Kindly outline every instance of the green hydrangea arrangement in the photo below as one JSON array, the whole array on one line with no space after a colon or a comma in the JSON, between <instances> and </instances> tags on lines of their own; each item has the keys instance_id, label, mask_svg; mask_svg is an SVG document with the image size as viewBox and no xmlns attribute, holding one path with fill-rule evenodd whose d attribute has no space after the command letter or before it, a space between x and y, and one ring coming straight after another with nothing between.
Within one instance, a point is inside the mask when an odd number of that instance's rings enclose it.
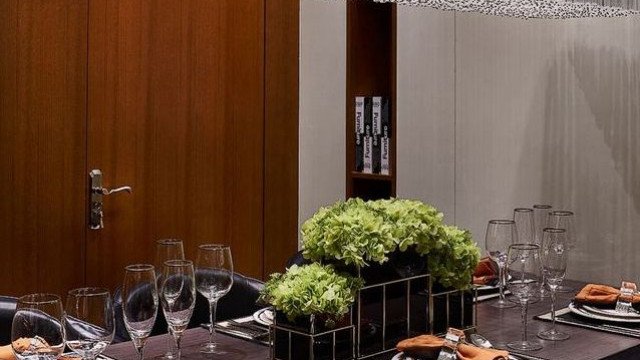
<instances>
[{"instance_id":1,"label":"green hydrangea arrangement","mask_svg":"<svg viewBox=\"0 0 640 360\"><path fill-rule=\"evenodd\" d=\"M298 266L293 264L284 274L276 273L272 274L261 292L260 300L269 303L276 309L283 312L291 322L299 316L308 316L314 314L323 314L338 318L347 313L355 300L355 294L363 285L362 280L336 273L332 266L315 263L308 265Z\"/></svg>"},{"instance_id":2,"label":"green hydrangea arrangement","mask_svg":"<svg viewBox=\"0 0 640 360\"><path fill-rule=\"evenodd\" d=\"M412 247L420 254L426 256L429 270L442 285L464 288L470 285L473 272L480 258L480 253L469 232L443 223L443 214L434 207L416 200L397 199L366 201L357 198L338 202L331 206L322 208L302 225L302 239L303 253L306 258L316 261L327 259L337 259L348 265L365 266L370 262L383 263L388 260L387 254L398 249L403 252Z\"/></svg>"}]
</instances>

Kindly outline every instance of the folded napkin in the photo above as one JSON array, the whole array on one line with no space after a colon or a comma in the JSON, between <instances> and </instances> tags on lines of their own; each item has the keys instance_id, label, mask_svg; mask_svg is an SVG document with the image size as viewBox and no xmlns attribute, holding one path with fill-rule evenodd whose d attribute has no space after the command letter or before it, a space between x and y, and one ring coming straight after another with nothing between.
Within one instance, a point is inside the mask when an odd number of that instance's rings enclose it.
<instances>
[{"instance_id":1,"label":"folded napkin","mask_svg":"<svg viewBox=\"0 0 640 360\"><path fill-rule=\"evenodd\" d=\"M486 285L491 284L497 281L498 277L498 266L490 257L486 257L481 259L476 268L473 275L473 284L480 285Z\"/></svg>"},{"instance_id":2,"label":"folded napkin","mask_svg":"<svg viewBox=\"0 0 640 360\"><path fill-rule=\"evenodd\" d=\"M610 306L615 307L617 301L620 293L619 289L605 285L593 284L588 284L581 289L574 299L578 303L590 305L605 306ZM640 307L640 295L634 295L632 302L634 307L636 308Z\"/></svg>"},{"instance_id":3,"label":"folded napkin","mask_svg":"<svg viewBox=\"0 0 640 360\"><path fill-rule=\"evenodd\" d=\"M11 345L4 346L0 346L0 360L16 360L13 350ZM33 339L25 338L21 338L13 342L13 344L17 350L24 350L30 346ZM72 356L62 356L58 358L61 360L80 360L79 356L70 355ZM49 346L45 343L43 343L44 346Z\"/></svg>"},{"instance_id":4,"label":"folded napkin","mask_svg":"<svg viewBox=\"0 0 640 360\"><path fill-rule=\"evenodd\" d=\"M404 340L398 343L396 347L398 351L403 352L409 356L416 357L434 357L438 354L444 343L444 339L431 335L422 335L420 336ZM457 346L457 356L459 360L499 360L508 359L508 352L500 350L490 349L484 349L468 344L462 343Z\"/></svg>"}]
</instances>

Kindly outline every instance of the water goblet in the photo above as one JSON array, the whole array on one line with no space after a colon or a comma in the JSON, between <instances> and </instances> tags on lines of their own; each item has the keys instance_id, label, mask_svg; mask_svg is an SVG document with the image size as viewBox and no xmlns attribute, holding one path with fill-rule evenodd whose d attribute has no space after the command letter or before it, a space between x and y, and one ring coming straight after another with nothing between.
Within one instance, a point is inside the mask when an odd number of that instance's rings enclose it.
<instances>
[{"instance_id":1,"label":"water goblet","mask_svg":"<svg viewBox=\"0 0 640 360\"><path fill-rule=\"evenodd\" d=\"M568 252L566 250L566 231L563 229L545 228L544 230L543 243L541 249L541 257L542 269L545 281L551 293L551 303L552 325L550 329L538 333L538 337L547 340L556 341L569 339L569 335L556 329L556 297L557 289L561 284L566 274Z\"/></svg>"},{"instance_id":2,"label":"water goblet","mask_svg":"<svg viewBox=\"0 0 640 360\"><path fill-rule=\"evenodd\" d=\"M527 313L529 304L539 299L540 265L540 246L536 244L514 244L509 247L506 267L509 278L507 282L507 287L521 306L522 332L521 340L508 343L507 346L515 350L526 351L538 350L542 348L542 344L528 340L527 323Z\"/></svg>"},{"instance_id":3,"label":"water goblet","mask_svg":"<svg viewBox=\"0 0 640 360\"><path fill-rule=\"evenodd\" d=\"M11 336L11 344L13 352L18 360L55 360L62 354L65 344L64 331L62 323L63 313L62 303L59 296L51 294L31 294L20 297L17 301L16 310L12 323Z\"/></svg>"},{"instance_id":4,"label":"water goblet","mask_svg":"<svg viewBox=\"0 0 640 360\"><path fill-rule=\"evenodd\" d=\"M108 290L101 288L80 288L69 291L67 297L64 318L64 328L66 336L66 343L69 348L86 360L95 360L113 340L115 331L113 306L111 296Z\"/></svg>"},{"instance_id":5,"label":"water goblet","mask_svg":"<svg viewBox=\"0 0 640 360\"><path fill-rule=\"evenodd\" d=\"M516 242L517 236L515 224L514 220L490 220L487 227L485 247L490 257L495 261L498 266L498 277L499 299L490 305L494 307L501 308L510 308L515 306L515 304L506 300L504 295L505 279L505 267L508 247L512 244Z\"/></svg>"},{"instance_id":6,"label":"water goblet","mask_svg":"<svg viewBox=\"0 0 640 360\"><path fill-rule=\"evenodd\" d=\"M156 319L158 307L158 294L155 270L154 266L149 264L137 264L125 266L125 275L122 290L123 314L125 326L138 353L139 360L144 359L144 345L151 332Z\"/></svg>"},{"instance_id":7,"label":"water goblet","mask_svg":"<svg viewBox=\"0 0 640 360\"><path fill-rule=\"evenodd\" d=\"M229 292L233 284L233 262L230 247L225 245L213 244L199 245L196 263L196 281L198 291L208 300L210 308L210 314L209 341L201 347L201 352L206 353L223 353L216 349L216 344L214 340L215 330L214 326L216 318L216 313L217 301Z\"/></svg>"},{"instance_id":8,"label":"water goblet","mask_svg":"<svg viewBox=\"0 0 640 360\"><path fill-rule=\"evenodd\" d=\"M162 309L175 341L176 353L177 359L181 358L181 341L183 333L187 328L195 307L196 297L194 270L192 261L186 260L169 260L164 263L163 278L161 289L161 293Z\"/></svg>"},{"instance_id":9,"label":"water goblet","mask_svg":"<svg viewBox=\"0 0 640 360\"><path fill-rule=\"evenodd\" d=\"M518 243L535 243L534 215L533 209L528 208L516 208L514 210L513 219L515 223L517 233Z\"/></svg>"}]
</instances>

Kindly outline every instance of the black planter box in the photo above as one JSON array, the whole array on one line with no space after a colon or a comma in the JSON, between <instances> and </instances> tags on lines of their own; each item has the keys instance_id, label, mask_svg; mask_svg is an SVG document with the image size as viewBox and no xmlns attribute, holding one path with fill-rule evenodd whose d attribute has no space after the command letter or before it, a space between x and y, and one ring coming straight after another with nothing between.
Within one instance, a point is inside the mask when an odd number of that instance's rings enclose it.
<instances>
[{"instance_id":1,"label":"black planter box","mask_svg":"<svg viewBox=\"0 0 640 360\"><path fill-rule=\"evenodd\" d=\"M354 337L355 329L351 322L351 314L346 314L343 318L335 320L327 326L326 317L318 316L300 317L293 321L288 320L286 316L280 312L276 311L275 321L272 329L273 343L272 359L283 360L349 360L354 359Z\"/></svg>"}]
</instances>

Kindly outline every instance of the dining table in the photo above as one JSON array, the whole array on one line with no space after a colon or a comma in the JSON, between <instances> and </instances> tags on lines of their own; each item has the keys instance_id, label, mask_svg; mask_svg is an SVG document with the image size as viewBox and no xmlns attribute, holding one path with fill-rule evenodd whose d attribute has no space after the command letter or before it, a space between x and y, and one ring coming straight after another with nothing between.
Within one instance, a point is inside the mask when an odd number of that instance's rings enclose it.
<instances>
[{"instance_id":1,"label":"dining table","mask_svg":"<svg viewBox=\"0 0 640 360\"><path fill-rule=\"evenodd\" d=\"M558 328L570 334L570 339L562 341L549 341L538 339L544 346L541 350L528 352L522 356L515 354L517 359L530 360L640 360L640 339L634 337L600 331L568 325L556 324ZM220 333L216 335L218 346L223 355L205 355L198 352L199 346L208 339L208 331L203 328L194 328L186 330L182 342L182 359L222 359L229 360L252 359L269 359L270 352L268 347L259 343L237 338ZM505 348L507 343L520 338L522 327L519 307L500 309L490 305L497 299L490 299L477 304L477 332L486 338L496 347ZM551 327L551 322L534 319L536 315L550 312L550 301L546 299L530 305L528 313L528 331L531 339L540 331ZM104 352L108 357L119 360L130 360L137 359L136 351L130 341L111 345ZM167 335L158 335L148 339L145 349L145 359L152 359L163 354L167 347ZM575 292L557 293L557 309L565 308L575 295L586 283L577 281L565 281ZM389 360L395 354L391 353L370 360Z\"/></svg>"}]
</instances>

